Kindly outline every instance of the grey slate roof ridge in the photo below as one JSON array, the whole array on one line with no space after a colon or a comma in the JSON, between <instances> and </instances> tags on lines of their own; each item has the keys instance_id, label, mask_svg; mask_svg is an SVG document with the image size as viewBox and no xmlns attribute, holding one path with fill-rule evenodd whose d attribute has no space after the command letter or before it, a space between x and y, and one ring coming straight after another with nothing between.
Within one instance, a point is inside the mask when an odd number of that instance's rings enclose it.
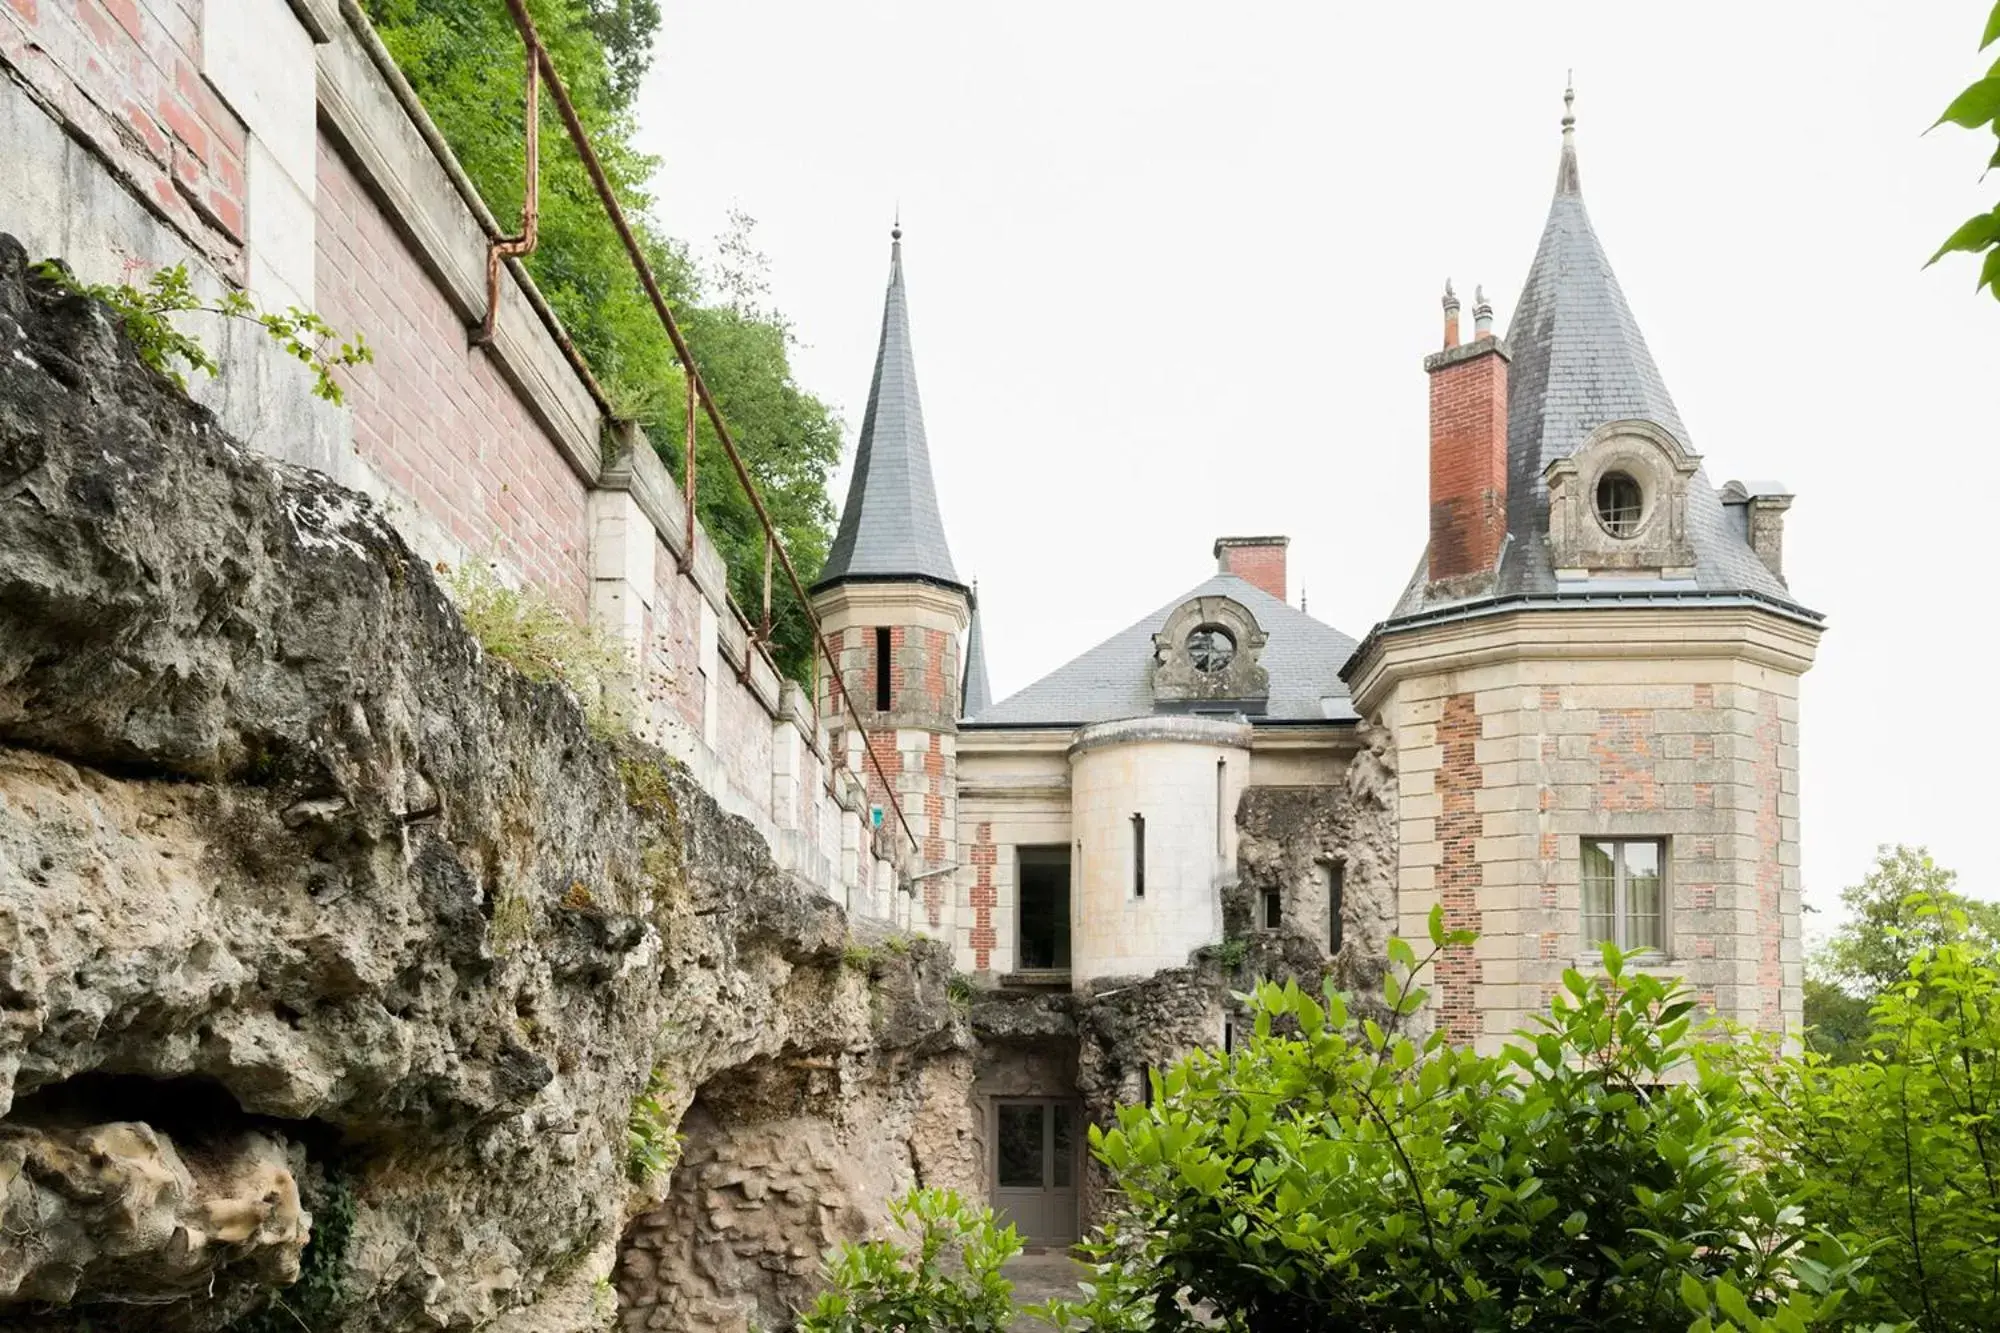
<instances>
[{"instance_id":1,"label":"grey slate roof ridge","mask_svg":"<svg viewBox=\"0 0 2000 1333\"><path fill-rule=\"evenodd\" d=\"M878 350L852 476L837 532L815 587L825 587L841 581L915 578L963 589L951 557L937 499L914 364L899 239L892 241L891 267Z\"/></svg>"},{"instance_id":2,"label":"grey slate roof ridge","mask_svg":"<svg viewBox=\"0 0 2000 1333\"><path fill-rule=\"evenodd\" d=\"M1217 573L1033 683L969 719L978 727L1076 726L1154 713L1150 685L1154 635L1177 608L1198 596L1227 595L1248 608L1268 637L1260 661L1271 677L1267 711L1252 722L1352 721L1347 688L1337 672L1357 648L1354 639L1235 575Z\"/></svg>"}]
</instances>

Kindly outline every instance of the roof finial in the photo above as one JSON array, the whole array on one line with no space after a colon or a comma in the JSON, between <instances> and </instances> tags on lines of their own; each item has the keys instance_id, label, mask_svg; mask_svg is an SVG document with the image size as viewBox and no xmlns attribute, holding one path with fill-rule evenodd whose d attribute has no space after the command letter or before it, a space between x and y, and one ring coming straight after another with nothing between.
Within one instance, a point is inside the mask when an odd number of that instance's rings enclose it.
<instances>
[{"instance_id":1,"label":"roof finial","mask_svg":"<svg viewBox=\"0 0 2000 1333\"><path fill-rule=\"evenodd\" d=\"M892 241L900 241L902 234L900 222L900 201L896 202L892 226Z\"/></svg>"},{"instance_id":2,"label":"roof finial","mask_svg":"<svg viewBox=\"0 0 2000 1333\"><path fill-rule=\"evenodd\" d=\"M1565 111L1561 124L1565 136L1572 134L1575 126L1575 118L1573 108L1575 94L1572 68L1566 76L1566 87L1564 95Z\"/></svg>"}]
</instances>

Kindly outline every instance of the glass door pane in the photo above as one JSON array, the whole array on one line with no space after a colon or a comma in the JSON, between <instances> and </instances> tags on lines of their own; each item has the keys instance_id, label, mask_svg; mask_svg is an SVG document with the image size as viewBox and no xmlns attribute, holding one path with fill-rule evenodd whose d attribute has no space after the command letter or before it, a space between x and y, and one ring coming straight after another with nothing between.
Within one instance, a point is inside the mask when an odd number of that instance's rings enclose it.
<instances>
[{"instance_id":1,"label":"glass door pane","mask_svg":"<svg viewBox=\"0 0 2000 1333\"><path fill-rule=\"evenodd\" d=\"M1067 1103L1057 1103L1052 1107L1053 1121L1052 1183L1054 1188L1065 1189L1072 1187L1075 1152L1075 1109Z\"/></svg>"},{"instance_id":2,"label":"glass door pane","mask_svg":"<svg viewBox=\"0 0 2000 1333\"><path fill-rule=\"evenodd\" d=\"M998 1104L997 1181L999 1188L1045 1188L1045 1105L1040 1103L1003 1103Z\"/></svg>"}]
</instances>

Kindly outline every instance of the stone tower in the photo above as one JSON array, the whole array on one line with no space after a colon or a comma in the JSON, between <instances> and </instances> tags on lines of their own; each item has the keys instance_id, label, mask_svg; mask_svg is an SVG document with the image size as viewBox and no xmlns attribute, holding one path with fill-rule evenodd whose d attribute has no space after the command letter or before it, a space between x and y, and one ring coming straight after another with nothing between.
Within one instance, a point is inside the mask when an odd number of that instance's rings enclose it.
<instances>
[{"instance_id":1,"label":"stone tower","mask_svg":"<svg viewBox=\"0 0 2000 1333\"><path fill-rule=\"evenodd\" d=\"M822 680L818 707L838 753L866 782L880 837L899 849L904 882L916 898L913 927L950 938L952 903L948 870L956 845L956 733L961 711L960 635L968 629L971 595L956 573L938 507L914 365L898 228L892 231L891 265L878 352L847 499L831 551L812 593L815 610L839 659L839 681ZM864 721L859 731L835 690L844 689Z\"/></svg>"},{"instance_id":2,"label":"stone tower","mask_svg":"<svg viewBox=\"0 0 2000 1333\"><path fill-rule=\"evenodd\" d=\"M1557 186L1540 244L1505 341L1494 336L1484 295L1476 298L1474 339L1459 343L1457 298L1446 288L1444 348L1425 359L1430 381L1430 539L1425 560L1392 615L1374 628L1343 671L1361 715L1386 727L1399 768L1399 907L1402 933L1419 941L1433 904L1480 939L1442 959L1433 983L1440 1022L1491 1050L1555 991L1566 967L1594 970L1600 939L1645 951L1648 964L1686 979L1705 1007L1765 1030L1797 1029L1802 1007L1798 806L1798 683L1813 661L1822 619L1792 596L1783 577L1779 525L1791 497L1773 483L1712 485L1592 228L1581 195L1572 117L1566 110Z\"/></svg>"}]
</instances>

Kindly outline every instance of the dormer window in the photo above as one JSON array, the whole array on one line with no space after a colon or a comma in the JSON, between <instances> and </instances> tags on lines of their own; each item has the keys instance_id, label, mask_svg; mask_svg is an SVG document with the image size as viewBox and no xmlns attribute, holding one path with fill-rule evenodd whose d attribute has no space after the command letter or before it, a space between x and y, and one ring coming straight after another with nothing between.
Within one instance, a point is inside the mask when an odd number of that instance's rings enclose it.
<instances>
[{"instance_id":1,"label":"dormer window","mask_svg":"<svg viewBox=\"0 0 2000 1333\"><path fill-rule=\"evenodd\" d=\"M1191 663L1198 672L1212 675L1225 670L1234 659L1236 650L1235 640L1228 630L1217 624L1204 624L1191 632L1187 639L1187 651Z\"/></svg>"},{"instance_id":2,"label":"dormer window","mask_svg":"<svg viewBox=\"0 0 2000 1333\"><path fill-rule=\"evenodd\" d=\"M1269 694L1269 673L1258 661L1267 638L1247 606L1223 594L1210 594L1191 599L1173 611L1153 637L1154 659L1151 684L1155 711L1231 714L1262 714Z\"/></svg>"},{"instance_id":3,"label":"dormer window","mask_svg":"<svg viewBox=\"0 0 2000 1333\"><path fill-rule=\"evenodd\" d=\"M1609 534L1618 538L1630 538L1640 528L1644 515L1644 496L1640 485L1629 473L1614 470L1605 472L1598 481L1595 498L1596 513L1600 523Z\"/></svg>"},{"instance_id":4,"label":"dormer window","mask_svg":"<svg viewBox=\"0 0 2000 1333\"><path fill-rule=\"evenodd\" d=\"M1598 427L1569 456L1552 461L1543 472L1548 491L1548 551L1557 579L1583 579L1602 576L1684 579L1693 576L1694 553L1687 526L1687 493L1700 463L1667 428L1646 420L1620 420Z\"/></svg>"}]
</instances>

